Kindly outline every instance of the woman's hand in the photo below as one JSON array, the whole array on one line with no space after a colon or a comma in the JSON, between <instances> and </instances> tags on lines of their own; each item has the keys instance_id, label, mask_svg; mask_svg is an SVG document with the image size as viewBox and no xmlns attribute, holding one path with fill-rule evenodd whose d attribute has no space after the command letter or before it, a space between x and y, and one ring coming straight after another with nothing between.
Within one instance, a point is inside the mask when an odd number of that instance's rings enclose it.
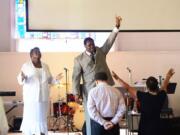
<instances>
[{"instance_id":1,"label":"woman's hand","mask_svg":"<svg viewBox=\"0 0 180 135\"><path fill-rule=\"evenodd\" d=\"M56 77L56 80L61 80L63 77L63 73L59 73Z\"/></svg>"},{"instance_id":2,"label":"woman's hand","mask_svg":"<svg viewBox=\"0 0 180 135\"><path fill-rule=\"evenodd\" d=\"M112 70L112 75L117 81L119 78L119 76L113 71Z\"/></svg>"},{"instance_id":3,"label":"woman's hand","mask_svg":"<svg viewBox=\"0 0 180 135\"><path fill-rule=\"evenodd\" d=\"M170 77L171 78L174 74L174 72L175 74L174 69L171 68L171 70L170 68L166 75L166 77Z\"/></svg>"}]
</instances>

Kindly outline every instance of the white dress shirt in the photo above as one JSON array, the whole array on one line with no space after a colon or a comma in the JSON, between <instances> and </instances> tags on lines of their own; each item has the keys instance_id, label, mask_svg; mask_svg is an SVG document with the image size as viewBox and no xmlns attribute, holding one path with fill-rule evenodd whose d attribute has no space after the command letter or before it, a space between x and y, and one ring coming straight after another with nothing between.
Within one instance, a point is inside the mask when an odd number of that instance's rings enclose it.
<instances>
[{"instance_id":1,"label":"white dress shirt","mask_svg":"<svg viewBox=\"0 0 180 135\"><path fill-rule=\"evenodd\" d=\"M111 123L112 122L113 124L117 124L124 113L126 109L124 100L122 95L119 90L107 84L108 83L100 82L102 83L98 83L98 85L89 92L87 106L90 117L101 125L103 125L104 124L106 120L105 121L104 117L112 117Z\"/></svg>"}]
</instances>

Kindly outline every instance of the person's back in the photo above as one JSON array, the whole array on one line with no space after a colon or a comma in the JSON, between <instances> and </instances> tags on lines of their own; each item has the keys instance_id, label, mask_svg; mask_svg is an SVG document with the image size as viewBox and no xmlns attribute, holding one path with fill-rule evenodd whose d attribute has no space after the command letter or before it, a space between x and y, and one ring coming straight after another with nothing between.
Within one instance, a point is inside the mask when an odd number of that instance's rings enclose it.
<instances>
[{"instance_id":1,"label":"person's back","mask_svg":"<svg viewBox=\"0 0 180 135\"><path fill-rule=\"evenodd\" d=\"M154 95L148 92L147 93L141 92L137 92L137 97L140 102L140 107L141 117L139 127L139 133L142 134L147 134L151 135L160 134L159 129L161 129L161 124L162 126L160 119L160 115L163 104L166 98L166 94L165 91L160 90L157 94Z\"/></svg>"},{"instance_id":2,"label":"person's back","mask_svg":"<svg viewBox=\"0 0 180 135\"><path fill-rule=\"evenodd\" d=\"M160 113L163 105L167 96L166 94L167 88L167 86L171 77L173 76L175 70L171 69L167 72L164 82L159 90L157 79L153 77L149 77L146 82L148 93L144 92L137 91L134 87L132 87L118 76L115 72L112 72L114 78L129 92L131 96L138 99L140 103L140 108L141 116L139 126L139 131L138 129L139 135L164 135L163 132L165 133L166 132L163 127L163 124L160 119Z\"/></svg>"},{"instance_id":3,"label":"person's back","mask_svg":"<svg viewBox=\"0 0 180 135\"><path fill-rule=\"evenodd\" d=\"M119 91L115 88L105 83L101 83L99 84L94 88L90 91L92 98L94 98L97 108L101 109L99 110L98 110L101 115L101 116L106 117L111 117L115 115L114 113L117 112L114 110L117 110L118 106L118 104L117 104L119 101L120 100L119 97L123 97L122 96ZM108 110L108 115L107 113Z\"/></svg>"},{"instance_id":4,"label":"person's back","mask_svg":"<svg viewBox=\"0 0 180 135\"><path fill-rule=\"evenodd\" d=\"M120 119L123 115L126 109L125 110L125 105L123 97L121 93L115 88L107 84L108 77L107 74L104 72L100 72L95 74L95 78L97 86L90 90L88 97L88 98L87 106L89 114L91 118L91 131L92 135L119 135L119 123Z\"/></svg>"}]
</instances>

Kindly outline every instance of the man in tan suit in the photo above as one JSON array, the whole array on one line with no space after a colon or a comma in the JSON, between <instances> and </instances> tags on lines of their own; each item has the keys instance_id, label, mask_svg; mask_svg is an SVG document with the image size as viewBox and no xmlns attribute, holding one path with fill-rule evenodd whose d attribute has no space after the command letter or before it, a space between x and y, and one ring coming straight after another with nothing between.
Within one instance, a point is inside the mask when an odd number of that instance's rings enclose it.
<instances>
[{"instance_id":1,"label":"man in tan suit","mask_svg":"<svg viewBox=\"0 0 180 135\"><path fill-rule=\"evenodd\" d=\"M120 16L117 16L116 19L116 23L115 27L112 32L107 39L102 47L99 47L95 46L94 41L93 39L89 37L84 39L84 45L86 50L75 58L74 61L74 65L72 79L72 87L74 95L75 93L75 98L77 102L80 95L80 87L81 77L82 79L83 85L82 89L84 106L85 110L86 126L87 128L86 133L87 131L87 135L91 135L90 126L90 118L87 111L87 99L90 88L91 89L96 86L95 79L95 74L98 72L105 72L108 76L108 84L113 85L114 83L108 67L106 61L106 56L111 48L117 36L119 29L121 21L122 20Z\"/></svg>"}]
</instances>

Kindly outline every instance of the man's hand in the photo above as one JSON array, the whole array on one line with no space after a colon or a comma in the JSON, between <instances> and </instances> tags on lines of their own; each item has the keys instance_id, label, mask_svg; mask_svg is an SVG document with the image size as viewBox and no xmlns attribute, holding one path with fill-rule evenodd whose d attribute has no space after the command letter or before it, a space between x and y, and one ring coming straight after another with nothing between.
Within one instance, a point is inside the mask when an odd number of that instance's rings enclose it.
<instances>
[{"instance_id":1,"label":"man's hand","mask_svg":"<svg viewBox=\"0 0 180 135\"><path fill-rule=\"evenodd\" d=\"M120 16L116 16L116 26L119 30L119 28L121 24L122 18Z\"/></svg>"},{"instance_id":2,"label":"man's hand","mask_svg":"<svg viewBox=\"0 0 180 135\"><path fill-rule=\"evenodd\" d=\"M75 96L75 102L78 103L80 102L80 97L77 93Z\"/></svg>"},{"instance_id":3,"label":"man's hand","mask_svg":"<svg viewBox=\"0 0 180 135\"><path fill-rule=\"evenodd\" d=\"M105 130L109 130L113 128L114 124L112 122L108 121L103 124L105 125L103 125Z\"/></svg>"}]
</instances>

